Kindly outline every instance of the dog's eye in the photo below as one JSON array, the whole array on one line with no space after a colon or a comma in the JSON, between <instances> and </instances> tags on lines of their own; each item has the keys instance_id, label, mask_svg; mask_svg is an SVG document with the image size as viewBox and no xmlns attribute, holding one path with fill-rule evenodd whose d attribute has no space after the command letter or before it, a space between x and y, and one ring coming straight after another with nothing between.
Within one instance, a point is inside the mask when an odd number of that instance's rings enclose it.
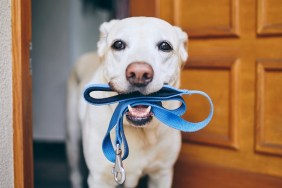
<instances>
[{"instance_id":1,"label":"dog's eye","mask_svg":"<svg viewBox=\"0 0 282 188\"><path fill-rule=\"evenodd\" d=\"M161 41L163 42L158 43L158 49L165 52L169 52L173 50L172 46L167 42L165 41Z\"/></svg>"},{"instance_id":2,"label":"dog's eye","mask_svg":"<svg viewBox=\"0 0 282 188\"><path fill-rule=\"evenodd\" d=\"M121 50L125 49L126 45L126 43L125 42L121 40L118 40L114 42L111 47L112 49L120 51Z\"/></svg>"}]
</instances>

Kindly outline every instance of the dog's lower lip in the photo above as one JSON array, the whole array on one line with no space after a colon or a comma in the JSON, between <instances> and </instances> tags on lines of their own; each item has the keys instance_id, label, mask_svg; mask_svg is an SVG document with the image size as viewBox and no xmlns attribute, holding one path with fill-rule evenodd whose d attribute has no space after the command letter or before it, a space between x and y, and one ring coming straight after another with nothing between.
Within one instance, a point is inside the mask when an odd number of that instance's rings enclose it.
<instances>
[{"instance_id":1,"label":"dog's lower lip","mask_svg":"<svg viewBox=\"0 0 282 188\"><path fill-rule=\"evenodd\" d=\"M129 122L136 126L143 126L150 122L151 121L153 117L153 113L151 111L151 107L149 106L145 106L141 105L133 107L132 108L129 104L128 108L128 112L126 113L126 117Z\"/></svg>"},{"instance_id":2,"label":"dog's lower lip","mask_svg":"<svg viewBox=\"0 0 282 188\"><path fill-rule=\"evenodd\" d=\"M136 118L132 116L128 115L126 115L127 120L131 123L136 126L143 126L150 122L153 118L153 117L152 115L147 117L140 118Z\"/></svg>"}]
</instances>

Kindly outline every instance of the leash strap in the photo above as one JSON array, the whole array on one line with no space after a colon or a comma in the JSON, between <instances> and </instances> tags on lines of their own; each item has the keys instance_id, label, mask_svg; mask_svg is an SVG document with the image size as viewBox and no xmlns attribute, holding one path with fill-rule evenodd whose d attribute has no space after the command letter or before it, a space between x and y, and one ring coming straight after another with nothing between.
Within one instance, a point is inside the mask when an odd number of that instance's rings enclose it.
<instances>
[{"instance_id":1,"label":"leash strap","mask_svg":"<svg viewBox=\"0 0 282 188\"><path fill-rule=\"evenodd\" d=\"M111 162L115 163L116 157L116 153L110 135L111 130L116 126L116 136L115 145L123 146L124 153L122 157L122 161L128 157L129 151L128 144L125 136L122 122L124 114L128 111L128 105L132 106L145 105L150 106L155 117L160 121L170 127L181 131L188 132L194 132L199 130L205 127L210 121L213 115L213 105L211 100L209 96L205 93L201 91L193 90L183 90L174 88L166 84L160 91L149 95L143 95L138 92L127 94L122 94L109 97L105 98L95 98L90 95L92 92L99 91L111 92L112 90L108 85L102 84L92 84L87 86L84 92L84 96L85 100L91 104L96 105L107 105L112 104L117 102L119 103L116 108L114 112L110 121L109 126L103 141L102 146L103 151L106 158ZM186 110L186 105L184 99L180 96L185 95L191 95L193 94L198 94L203 96L208 99L210 106L210 112L207 118L200 122L189 122L179 117L184 114ZM182 104L178 108L171 110L166 108L162 106L162 101L173 101L178 101Z\"/></svg>"}]
</instances>

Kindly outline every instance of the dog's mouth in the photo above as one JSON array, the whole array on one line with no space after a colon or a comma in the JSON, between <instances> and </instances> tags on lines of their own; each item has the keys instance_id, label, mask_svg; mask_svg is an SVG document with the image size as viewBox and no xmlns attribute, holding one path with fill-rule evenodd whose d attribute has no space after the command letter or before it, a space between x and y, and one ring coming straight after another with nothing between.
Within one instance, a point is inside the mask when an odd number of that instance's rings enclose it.
<instances>
[{"instance_id":1,"label":"dog's mouth","mask_svg":"<svg viewBox=\"0 0 282 188\"><path fill-rule=\"evenodd\" d=\"M141 127L139 126L144 126L150 122L153 118L153 114L151 110L151 106L142 105L138 105L133 107L132 108L129 104L128 109L128 110L126 114L126 117L129 122L135 126Z\"/></svg>"}]
</instances>

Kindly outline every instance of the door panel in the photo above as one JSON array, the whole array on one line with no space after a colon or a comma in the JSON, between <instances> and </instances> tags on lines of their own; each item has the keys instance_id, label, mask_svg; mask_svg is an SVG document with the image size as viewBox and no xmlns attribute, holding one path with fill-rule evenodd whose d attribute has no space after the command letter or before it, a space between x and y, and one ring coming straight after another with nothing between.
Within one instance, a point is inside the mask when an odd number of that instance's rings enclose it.
<instances>
[{"instance_id":1,"label":"door panel","mask_svg":"<svg viewBox=\"0 0 282 188\"><path fill-rule=\"evenodd\" d=\"M217 147L227 147L233 149L237 149L237 137L236 122L238 113L237 108L238 100L237 102L238 80L238 68L239 62L235 59L190 59L189 64L187 64L182 72L182 76L181 85L187 88L197 90L202 90L208 93L213 100L214 106L215 107L213 120L207 128L197 133L183 134L183 140L188 142L190 141L199 143L210 144ZM185 97L185 100L189 107L188 112L183 116L184 118L194 122L203 120L207 115L209 111L208 102L202 98L202 101L198 96L192 97Z\"/></svg>"},{"instance_id":2,"label":"door panel","mask_svg":"<svg viewBox=\"0 0 282 188\"><path fill-rule=\"evenodd\" d=\"M281 35L282 33L282 22L281 5L281 1L279 0L258 0L258 6L257 15L258 19L257 32L259 35Z\"/></svg>"},{"instance_id":3,"label":"door panel","mask_svg":"<svg viewBox=\"0 0 282 188\"><path fill-rule=\"evenodd\" d=\"M177 0L174 4L174 24L178 25L185 30L189 30L189 36L192 37L218 36L236 36L238 31L238 0L216 0L218 1L202 0L198 1L192 0Z\"/></svg>"},{"instance_id":4,"label":"door panel","mask_svg":"<svg viewBox=\"0 0 282 188\"><path fill-rule=\"evenodd\" d=\"M182 88L201 90L209 94L214 102L215 114L210 124L204 129L195 133L183 133L183 143L181 153L175 169L174 187L249 187L282 187L282 106L281 90L282 76L282 0L220 0L216 1L200 0L155 0L145 5L155 7L155 12L150 14L168 21L174 25L178 25L188 33L189 39L188 47L189 58L182 72ZM208 115L208 102L198 96L185 97L188 108L188 112L182 117L191 121L199 121ZM138 14L132 11L132 15L147 15L143 10L139 9ZM143 2L139 0L131 0L131 7L134 7L135 2Z\"/></svg>"},{"instance_id":5,"label":"door panel","mask_svg":"<svg viewBox=\"0 0 282 188\"><path fill-rule=\"evenodd\" d=\"M257 62L257 80L256 78L257 86L257 97L256 101L257 105L256 122L256 141L255 150L262 153L282 155L282 117L281 119L282 111L282 105L278 102L281 101L282 89L281 85L282 77L282 60L274 61L276 60L265 60Z\"/></svg>"}]
</instances>

